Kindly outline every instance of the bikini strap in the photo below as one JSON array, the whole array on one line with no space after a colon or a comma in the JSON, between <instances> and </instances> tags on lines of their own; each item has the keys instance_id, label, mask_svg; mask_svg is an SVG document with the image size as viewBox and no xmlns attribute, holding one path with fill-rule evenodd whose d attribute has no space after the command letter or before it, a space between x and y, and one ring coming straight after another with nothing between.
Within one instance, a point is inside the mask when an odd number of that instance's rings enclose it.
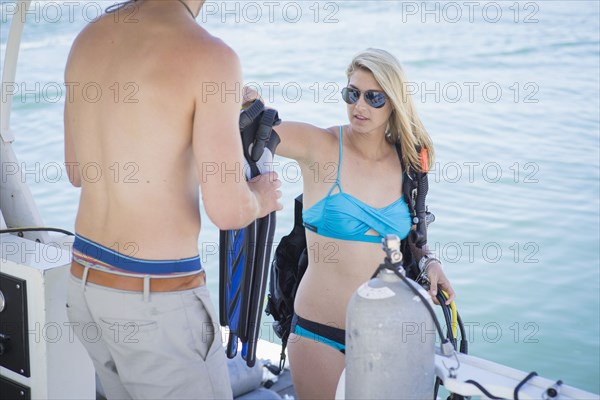
<instances>
[{"instance_id":1,"label":"bikini strap","mask_svg":"<svg viewBox=\"0 0 600 400\"><path fill-rule=\"evenodd\" d=\"M339 186L341 181L340 178L342 163L343 146L342 133L342 126L340 126L339 129L339 150L338 169L336 182ZM341 191L341 187L340 185L340 189Z\"/></svg>"},{"instance_id":2,"label":"bikini strap","mask_svg":"<svg viewBox=\"0 0 600 400\"><path fill-rule=\"evenodd\" d=\"M342 136L342 126L339 126L339 151L338 168L336 180L328 192L327 196L330 196L331 193L335 187L338 187L339 193L340 191L341 194L342 190L340 182L340 178L342 163L342 153L343 149Z\"/></svg>"}]
</instances>

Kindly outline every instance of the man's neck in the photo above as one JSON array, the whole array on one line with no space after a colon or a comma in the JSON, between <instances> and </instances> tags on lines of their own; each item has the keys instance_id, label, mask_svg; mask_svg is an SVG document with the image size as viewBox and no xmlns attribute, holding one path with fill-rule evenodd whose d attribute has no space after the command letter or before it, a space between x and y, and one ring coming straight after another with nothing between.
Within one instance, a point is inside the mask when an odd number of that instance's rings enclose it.
<instances>
[{"instance_id":1,"label":"man's neck","mask_svg":"<svg viewBox=\"0 0 600 400\"><path fill-rule=\"evenodd\" d=\"M206 0L180 0L185 3L187 3L186 4L192 12L195 18L199 15L200 12L205 1Z\"/></svg>"}]
</instances>

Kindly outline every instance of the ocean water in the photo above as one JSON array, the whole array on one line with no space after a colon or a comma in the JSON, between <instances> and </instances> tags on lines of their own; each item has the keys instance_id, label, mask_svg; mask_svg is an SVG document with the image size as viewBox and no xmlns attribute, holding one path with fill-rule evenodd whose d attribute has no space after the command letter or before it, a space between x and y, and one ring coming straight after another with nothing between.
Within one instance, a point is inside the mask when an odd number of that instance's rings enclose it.
<instances>
[{"instance_id":1,"label":"ocean water","mask_svg":"<svg viewBox=\"0 0 600 400\"><path fill-rule=\"evenodd\" d=\"M344 69L354 53L368 47L384 48L397 56L404 66L418 110L436 146L437 165L430 175L429 207L437 217L429 232L429 244L436 249L457 292L457 305L468 330L470 353L600 393L600 112L600 13L598 1L397 2L393 1L208 2L197 21L225 41L241 56L245 82L262 87L262 94L279 109L281 117L327 127L346 122L345 107L338 94L345 83ZM26 178L46 225L72 230L79 190L70 186L64 170L56 170L63 160L63 71L70 46L76 34L110 2L34 2L25 27L17 72L11 127L16 137L14 148L23 166L29 171ZM289 231L293 217L293 198L303 190L295 163L280 158L278 169L284 180L284 210L278 216L276 240ZM218 293L217 229L205 218L199 244L215 301ZM1 50L4 57L9 24L15 14L15 2L1 1Z\"/></svg>"}]
</instances>

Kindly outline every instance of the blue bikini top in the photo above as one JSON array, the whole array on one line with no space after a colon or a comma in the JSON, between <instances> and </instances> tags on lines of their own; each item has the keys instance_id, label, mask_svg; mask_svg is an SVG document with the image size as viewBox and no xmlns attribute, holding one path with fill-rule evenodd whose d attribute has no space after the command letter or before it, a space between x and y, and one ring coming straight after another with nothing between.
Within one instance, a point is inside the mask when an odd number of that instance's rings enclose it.
<instances>
[{"instance_id":1,"label":"blue bikini top","mask_svg":"<svg viewBox=\"0 0 600 400\"><path fill-rule=\"evenodd\" d=\"M340 174L342 163L342 128L340 125L339 136L339 156L337 178L334 184L328 192L327 196L302 213L305 228L324 236L339 239L366 242L375 242L379 243L386 234L396 234L402 239L406 238L412 226L408 206L402 197L386 207L380 208L372 207L351 195L343 192L340 182ZM339 193L331 194L335 187L339 188ZM371 229L375 231L377 235L367 234Z\"/></svg>"}]
</instances>

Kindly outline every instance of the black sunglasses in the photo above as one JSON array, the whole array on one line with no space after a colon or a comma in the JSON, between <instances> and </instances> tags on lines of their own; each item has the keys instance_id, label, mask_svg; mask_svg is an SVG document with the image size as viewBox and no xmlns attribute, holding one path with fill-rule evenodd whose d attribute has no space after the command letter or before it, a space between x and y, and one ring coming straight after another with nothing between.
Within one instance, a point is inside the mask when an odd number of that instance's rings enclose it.
<instances>
[{"instance_id":1,"label":"black sunglasses","mask_svg":"<svg viewBox=\"0 0 600 400\"><path fill-rule=\"evenodd\" d=\"M386 96L384 92L380 91L370 90L364 91L364 98L367 103L372 107L376 108L380 108L384 106L386 102ZM356 88L344 87L341 92L343 100L348 104L354 104L360 99L361 91Z\"/></svg>"}]
</instances>

